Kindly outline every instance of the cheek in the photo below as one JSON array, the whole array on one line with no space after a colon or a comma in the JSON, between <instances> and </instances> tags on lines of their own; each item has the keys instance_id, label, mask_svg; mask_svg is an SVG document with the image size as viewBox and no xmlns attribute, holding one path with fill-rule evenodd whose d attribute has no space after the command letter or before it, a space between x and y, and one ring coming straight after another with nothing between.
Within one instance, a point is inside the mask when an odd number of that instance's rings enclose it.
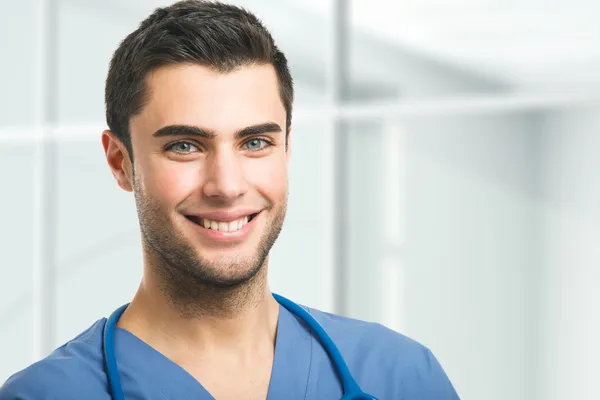
<instances>
[{"instance_id":1,"label":"cheek","mask_svg":"<svg viewBox=\"0 0 600 400\"><path fill-rule=\"evenodd\" d=\"M287 192L288 180L287 166L284 158L268 157L263 159L248 160L248 166L246 170L246 180L249 185L265 195L274 199L278 198Z\"/></svg>"},{"instance_id":2,"label":"cheek","mask_svg":"<svg viewBox=\"0 0 600 400\"><path fill-rule=\"evenodd\" d=\"M160 199L161 203L170 205L180 203L198 184L198 176L197 165L195 168L193 163L179 163L165 160L161 162L155 163L148 169L144 179L145 193L157 199Z\"/></svg>"}]
</instances>

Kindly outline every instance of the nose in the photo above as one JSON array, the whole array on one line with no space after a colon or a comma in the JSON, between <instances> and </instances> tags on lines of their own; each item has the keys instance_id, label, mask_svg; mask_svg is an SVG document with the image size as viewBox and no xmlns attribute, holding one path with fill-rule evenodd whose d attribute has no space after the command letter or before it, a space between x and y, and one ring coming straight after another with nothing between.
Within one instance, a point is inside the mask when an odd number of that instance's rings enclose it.
<instances>
[{"instance_id":1,"label":"nose","mask_svg":"<svg viewBox=\"0 0 600 400\"><path fill-rule=\"evenodd\" d=\"M230 149L228 150L220 150L215 152L208 157L206 166L207 178L203 188L203 192L207 197L228 202L236 199L243 195L249 189L245 177L242 160Z\"/></svg>"}]
</instances>

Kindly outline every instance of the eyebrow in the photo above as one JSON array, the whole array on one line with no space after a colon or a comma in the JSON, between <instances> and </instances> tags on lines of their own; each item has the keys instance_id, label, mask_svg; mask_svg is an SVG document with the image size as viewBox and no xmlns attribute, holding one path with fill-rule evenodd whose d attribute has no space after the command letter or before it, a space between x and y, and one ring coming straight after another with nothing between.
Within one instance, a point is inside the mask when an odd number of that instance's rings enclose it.
<instances>
[{"instance_id":1,"label":"eyebrow","mask_svg":"<svg viewBox=\"0 0 600 400\"><path fill-rule=\"evenodd\" d=\"M169 125L164 127L163 127L153 133L152 137L181 136L195 136L207 139L214 139L217 135L211 130L191 125ZM282 132L282 128L277 124L272 122L268 122L255 125L249 126L239 130L235 133L235 138L240 139L253 135L269 133L277 133Z\"/></svg>"}]
</instances>

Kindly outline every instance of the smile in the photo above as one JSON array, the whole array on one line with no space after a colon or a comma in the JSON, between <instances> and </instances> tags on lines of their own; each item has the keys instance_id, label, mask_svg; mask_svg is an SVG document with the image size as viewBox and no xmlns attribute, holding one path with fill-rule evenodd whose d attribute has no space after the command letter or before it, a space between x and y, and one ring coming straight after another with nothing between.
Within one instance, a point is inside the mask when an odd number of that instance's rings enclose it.
<instances>
[{"instance_id":1,"label":"smile","mask_svg":"<svg viewBox=\"0 0 600 400\"><path fill-rule=\"evenodd\" d=\"M254 218L258 214L252 214L233 221L223 221L213 220L206 218L202 218L194 216L186 216L189 220L201 226L206 229L216 230L224 232L233 232L237 231L241 229Z\"/></svg>"}]
</instances>

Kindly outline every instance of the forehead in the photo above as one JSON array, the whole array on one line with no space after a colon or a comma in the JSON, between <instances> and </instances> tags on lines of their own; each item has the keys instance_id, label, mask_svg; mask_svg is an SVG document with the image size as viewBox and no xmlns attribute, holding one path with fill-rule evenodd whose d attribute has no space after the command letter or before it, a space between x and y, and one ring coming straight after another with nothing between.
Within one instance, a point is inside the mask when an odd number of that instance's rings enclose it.
<instances>
[{"instance_id":1,"label":"forehead","mask_svg":"<svg viewBox=\"0 0 600 400\"><path fill-rule=\"evenodd\" d=\"M266 122L276 122L284 126L286 114L279 93L279 85L274 68L270 65L256 65L244 66L230 72L222 73L205 66L188 64L160 67L148 75L146 82L149 98L141 113L131 120L132 133L136 131L151 133L164 126L178 124L199 126L213 130L219 134L232 133L244 127Z\"/></svg>"}]
</instances>

